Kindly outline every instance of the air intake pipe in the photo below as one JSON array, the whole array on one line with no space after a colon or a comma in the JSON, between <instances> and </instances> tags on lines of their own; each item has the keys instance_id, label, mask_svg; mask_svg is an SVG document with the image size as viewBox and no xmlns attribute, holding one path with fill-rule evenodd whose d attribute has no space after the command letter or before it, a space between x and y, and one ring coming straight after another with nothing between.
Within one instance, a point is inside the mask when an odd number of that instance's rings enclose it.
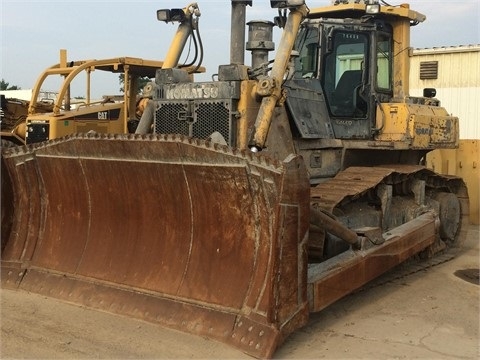
<instances>
[{"instance_id":1,"label":"air intake pipe","mask_svg":"<svg viewBox=\"0 0 480 360\"><path fill-rule=\"evenodd\" d=\"M246 45L247 50L251 51L252 57L252 61L251 68L256 69L264 64L268 63L268 52L274 50L275 46L273 41L273 29L274 23L268 21L264 21L260 20L258 21L250 21L247 25L249 26L248 31L248 41Z\"/></svg>"}]
</instances>

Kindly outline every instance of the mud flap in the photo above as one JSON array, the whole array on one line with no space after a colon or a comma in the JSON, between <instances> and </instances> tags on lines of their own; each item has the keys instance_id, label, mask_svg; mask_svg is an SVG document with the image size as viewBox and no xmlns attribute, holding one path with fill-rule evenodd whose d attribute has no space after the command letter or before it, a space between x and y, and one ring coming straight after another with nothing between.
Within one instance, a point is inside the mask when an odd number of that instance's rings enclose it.
<instances>
[{"instance_id":1,"label":"mud flap","mask_svg":"<svg viewBox=\"0 0 480 360\"><path fill-rule=\"evenodd\" d=\"M308 318L306 241L308 236L309 186L307 174L302 159L293 155L281 163L273 163L265 158L196 140L176 136L102 135L76 135L38 145L4 151L4 161L13 190L13 218L2 254L2 286L22 289L99 309L131 316L228 343L253 356L269 358L288 334L306 323Z\"/></svg>"}]
</instances>

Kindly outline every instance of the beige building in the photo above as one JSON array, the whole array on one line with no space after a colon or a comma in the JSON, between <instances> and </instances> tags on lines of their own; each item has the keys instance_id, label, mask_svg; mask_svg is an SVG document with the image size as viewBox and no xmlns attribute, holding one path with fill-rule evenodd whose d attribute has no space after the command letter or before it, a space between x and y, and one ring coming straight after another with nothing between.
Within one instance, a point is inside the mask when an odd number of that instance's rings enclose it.
<instances>
[{"instance_id":1,"label":"beige building","mask_svg":"<svg viewBox=\"0 0 480 360\"><path fill-rule=\"evenodd\" d=\"M470 200L470 219L473 224L480 224L479 210L480 158L479 154L480 138L480 44L445 47L440 47L420 49L414 49L411 58L410 83L410 96L422 96L424 88L434 88L438 91L436 96L448 112L460 118L460 146L458 150L434 151L427 158L427 166L442 173L461 176L467 184Z\"/></svg>"}]
</instances>

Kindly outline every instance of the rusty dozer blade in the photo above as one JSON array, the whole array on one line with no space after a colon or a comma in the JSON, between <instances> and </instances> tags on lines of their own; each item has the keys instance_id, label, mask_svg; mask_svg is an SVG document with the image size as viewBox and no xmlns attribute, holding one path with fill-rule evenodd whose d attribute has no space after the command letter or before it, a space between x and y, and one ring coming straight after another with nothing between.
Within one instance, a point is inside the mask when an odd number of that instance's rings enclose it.
<instances>
[{"instance_id":1,"label":"rusty dozer blade","mask_svg":"<svg viewBox=\"0 0 480 360\"><path fill-rule=\"evenodd\" d=\"M308 232L309 186L305 168L300 158L293 156L281 163L273 163L262 157L195 140L172 136L96 135L76 135L38 145L4 150L3 161L10 180L2 191L12 190L13 216L5 216L8 232L1 235L8 238L2 245L2 286L22 289L99 309L127 315L222 341L256 357L269 357L288 334L306 323L308 318L306 241Z\"/></svg>"}]
</instances>

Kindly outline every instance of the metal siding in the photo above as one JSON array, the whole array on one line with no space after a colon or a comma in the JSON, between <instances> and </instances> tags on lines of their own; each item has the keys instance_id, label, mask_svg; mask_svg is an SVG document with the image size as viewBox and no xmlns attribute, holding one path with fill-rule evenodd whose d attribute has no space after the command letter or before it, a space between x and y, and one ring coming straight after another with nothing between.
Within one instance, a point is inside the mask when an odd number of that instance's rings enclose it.
<instances>
[{"instance_id":1,"label":"metal siding","mask_svg":"<svg viewBox=\"0 0 480 360\"><path fill-rule=\"evenodd\" d=\"M415 96L422 96L423 88L432 87L437 89L437 96L441 101L442 106L451 114L459 117L460 121L460 139L480 139L480 111L477 103L480 98L480 45L468 45L464 46L424 49L414 49L411 59L410 82L410 95ZM438 74L438 79L420 80L420 63L424 61L439 61Z\"/></svg>"}]
</instances>

